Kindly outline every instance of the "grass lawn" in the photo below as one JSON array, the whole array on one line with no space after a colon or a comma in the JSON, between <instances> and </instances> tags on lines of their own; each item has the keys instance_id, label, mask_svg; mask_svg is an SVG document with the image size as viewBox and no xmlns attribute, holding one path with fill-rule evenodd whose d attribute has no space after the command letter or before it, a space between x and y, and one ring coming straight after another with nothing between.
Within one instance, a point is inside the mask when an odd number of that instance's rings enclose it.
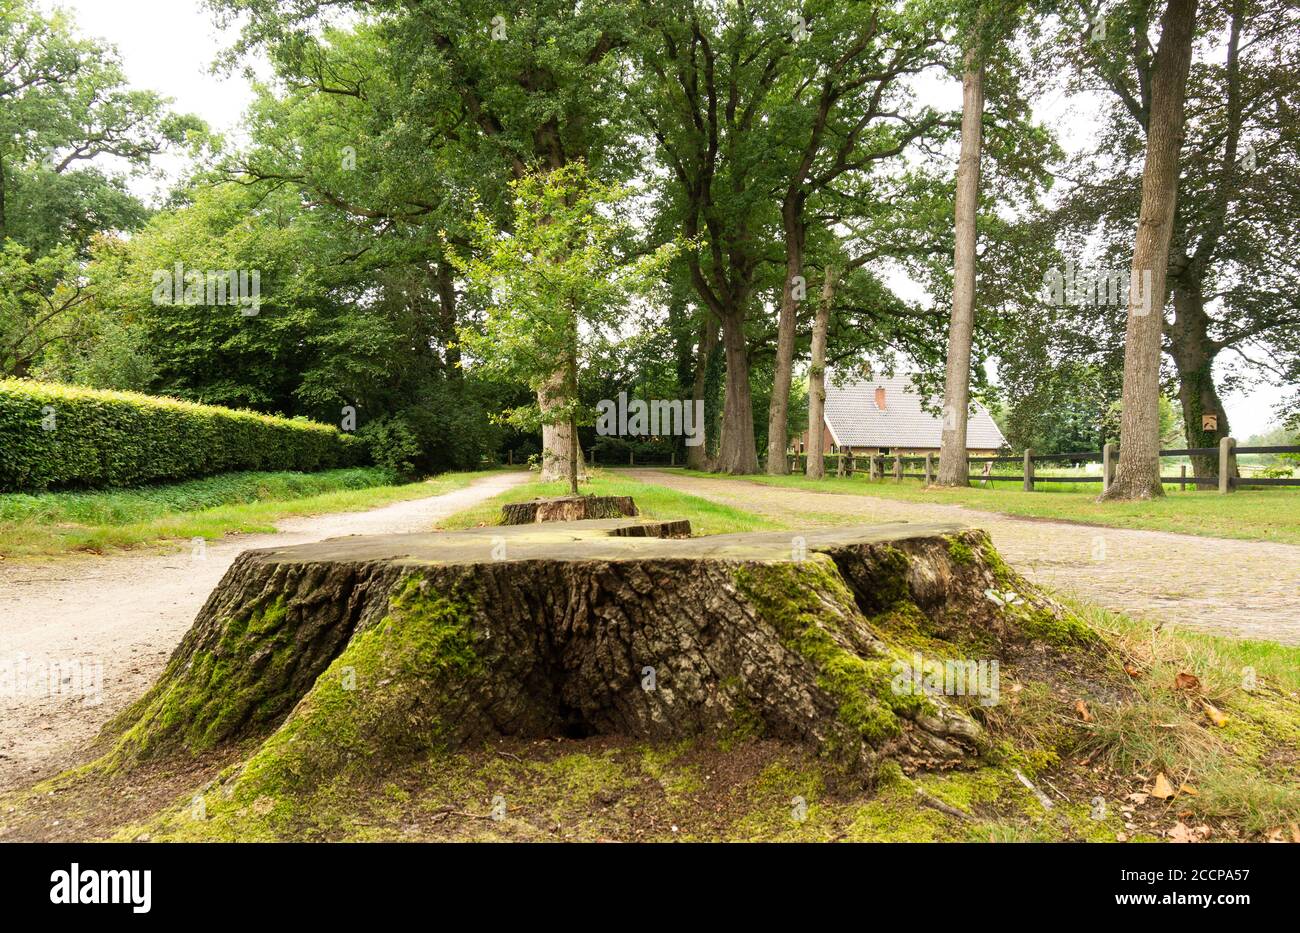
<instances>
[{"instance_id":1,"label":"grass lawn","mask_svg":"<svg viewBox=\"0 0 1300 933\"><path fill-rule=\"evenodd\" d=\"M775 530L786 527L781 523L734 508L660 486L620 477L615 473L594 468L591 480L580 485L582 495L632 496L641 514L647 517L663 519L686 518L691 521L693 535L705 535L747 531ZM500 507L505 503L525 501L537 497L563 496L568 494L568 484L562 481L543 483L534 482L520 485L444 520L437 527L450 530L499 523Z\"/></svg>"},{"instance_id":2,"label":"grass lawn","mask_svg":"<svg viewBox=\"0 0 1300 933\"><path fill-rule=\"evenodd\" d=\"M1125 503L1100 503L1095 500L1100 491L1096 483L1090 488L1068 484L1044 484L1030 493L1007 481L984 488L925 488L918 479L870 481L864 475L846 479L831 477L816 481L800 476L765 476L730 477L680 469L682 475L792 487L828 493L866 495L920 502L958 505L1005 514L1066 520L1104 526L1175 532L1208 536L1300 544L1300 488L1242 490L1225 495L1207 491L1168 491L1162 500Z\"/></svg>"},{"instance_id":3,"label":"grass lawn","mask_svg":"<svg viewBox=\"0 0 1300 933\"><path fill-rule=\"evenodd\" d=\"M272 532L276 521L291 516L362 510L400 501L428 497L461 488L490 471L449 473L425 481L395 484L385 471L373 468L349 468L307 474L291 472L240 472L166 485L98 491L0 494L0 557L47 556L77 551L100 552L195 538L215 539L230 533Z\"/></svg>"}]
</instances>

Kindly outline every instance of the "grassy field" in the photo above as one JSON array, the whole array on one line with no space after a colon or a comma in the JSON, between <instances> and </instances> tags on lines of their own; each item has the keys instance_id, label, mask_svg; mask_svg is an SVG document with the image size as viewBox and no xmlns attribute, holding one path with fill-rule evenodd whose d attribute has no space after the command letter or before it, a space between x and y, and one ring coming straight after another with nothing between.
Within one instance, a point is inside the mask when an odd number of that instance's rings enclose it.
<instances>
[{"instance_id":1,"label":"grassy field","mask_svg":"<svg viewBox=\"0 0 1300 933\"><path fill-rule=\"evenodd\" d=\"M1242 490L1225 495L1207 491L1178 492L1176 487L1161 500L1121 503L1100 503L1095 500L1100 491L1097 484L1044 484L1032 493L1004 481L989 487L950 488L924 487L915 479L871 481L861 474L847 479L832 477L815 481L802 476L747 476L738 478L681 470L684 475L802 488L825 493L867 495L920 502L956 505L1013 515L1063 520L1113 527L1155 530L1210 536L1300 544L1300 488Z\"/></svg>"},{"instance_id":2,"label":"grassy field","mask_svg":"<svg viewBox=\"0 0 1300 933\"><path fill-rule=\"evenodd\" d=\"M0 557L46 556L78 551L100 552L202 537L211 540L230 533L272 532L276 521L285 517L367 509L395 502L432 496L461 488L488 472L449 473L421 482L394 484L387 472L372 468L350 468L308 474L289 472L249 472L228 474L174 484L106 491L0 494Z\"/></svg>"},{"instance_id":3,"label":"grassy field","mask_svg":"<svg viewBox=\"0 0 1300 933\"><path fill-rule=\"evenodd\" d=\"M774 521L698 497L674 491L667 488L620 477L616 474L597 469L592 471L592 480L581 484L580 491L583 495L632 496L641 514L651 518L690 518L694 535L703 535L779 529L782 525ZM560 481L547 483L528 483L517 486L472 508L455 514L439 524L439 528L451 530L498 523L500 507L505 503L524 501L535 497L562 496L568 493L567 483Z\"/></svg>"}]
</instances>

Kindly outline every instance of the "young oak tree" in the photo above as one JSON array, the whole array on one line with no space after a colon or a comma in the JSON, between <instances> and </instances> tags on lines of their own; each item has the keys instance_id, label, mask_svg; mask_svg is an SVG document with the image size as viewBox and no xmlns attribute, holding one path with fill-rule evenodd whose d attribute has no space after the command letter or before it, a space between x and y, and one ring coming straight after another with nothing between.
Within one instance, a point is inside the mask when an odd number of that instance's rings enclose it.
<instances>
[{"instance_id":1,"label":"young oak tree","mask_svg":"<svg viewBox=\"0 0 1300 933\"><path fill-rule=\"evenodd\" d=\"M470 224L471 251L467 256L449 245L449 254L470 288L481 296L487 309L481 327L462 326L462 344L473 365L489 373L523 381L540 397L556 375L555 360L562 360L562 397L548 405L529 405L506 411L500 418L523 429L565 423L569 440L567 474L571 494L578 495L579 459L577 429L584 416L579 400L579 372L614 339L628 301L648 293L676 251L672 243L640 256L635 253L633 231L624 216L631 189L592 179L583 161L573 161L557 168L530 172L513 182L512 227L504 233L493 219L478 210Z\"/></svg>"}]
</instances>

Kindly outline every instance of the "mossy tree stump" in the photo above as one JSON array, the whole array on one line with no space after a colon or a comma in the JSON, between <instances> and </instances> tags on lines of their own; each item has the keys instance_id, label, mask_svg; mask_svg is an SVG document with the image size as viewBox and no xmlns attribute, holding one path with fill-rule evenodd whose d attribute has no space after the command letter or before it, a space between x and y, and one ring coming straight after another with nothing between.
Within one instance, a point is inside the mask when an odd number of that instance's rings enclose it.
<instances>
[{"instance_id":1,"label":"mossy tree stump","mask_svg":"<svg viewBox=\"0 0 1300 933\"><path fill-rule=\"evenodd\" d=\"M612 734L656 740L760 735L809 747L830 759L840 773L868 781L887 760L910 770L970 765L982 754L984 734L964 699L897 689L897 665L919 659L994 657L1009 644L1087 639L1087 632L1005 567L980 531L907 525L791 533L737 534L682 540L622 535L628 520L603 520L410 535L342 538L303 546L244 552L212 594L155 687L105 729L100 766L116 769L165 755L197 753L225 743L251 743L252 753L226 785L227 800L291 799L374 778L428 756L499 738Z\"/></svg>"},{"instance_id":2,"label":"mossy tree stump","mask_svg":"<svg viewBox=\"0 0 1300 933\"><path fill-rule=\"evenodd\" d=\"M502 505L502 525L518 525L545 522L571 521L634 517L639 514L631 496L592 496L570 496L544 499L539 498L524 502Z\"/></svg>"}]
</instances>

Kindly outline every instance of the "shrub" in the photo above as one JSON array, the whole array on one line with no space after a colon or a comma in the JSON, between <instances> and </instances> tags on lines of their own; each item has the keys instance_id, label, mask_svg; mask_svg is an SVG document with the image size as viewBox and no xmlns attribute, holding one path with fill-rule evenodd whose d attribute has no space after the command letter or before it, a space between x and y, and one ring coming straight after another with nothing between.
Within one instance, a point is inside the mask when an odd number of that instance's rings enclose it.
<instances>
[{"instance_id":1,"label":"shrub","mask_svg":"<svg viewBox=\"0 0 1300 933\"><path fill-rule=\"evenodd\" d=\"M365 459L365 445L329 426L300 419L287 419L167 398L20 380L0 380L0 490L41 490L49 488L128 486L243 470L310 471L361 464Z\"/></svg>"}]
</instances>

